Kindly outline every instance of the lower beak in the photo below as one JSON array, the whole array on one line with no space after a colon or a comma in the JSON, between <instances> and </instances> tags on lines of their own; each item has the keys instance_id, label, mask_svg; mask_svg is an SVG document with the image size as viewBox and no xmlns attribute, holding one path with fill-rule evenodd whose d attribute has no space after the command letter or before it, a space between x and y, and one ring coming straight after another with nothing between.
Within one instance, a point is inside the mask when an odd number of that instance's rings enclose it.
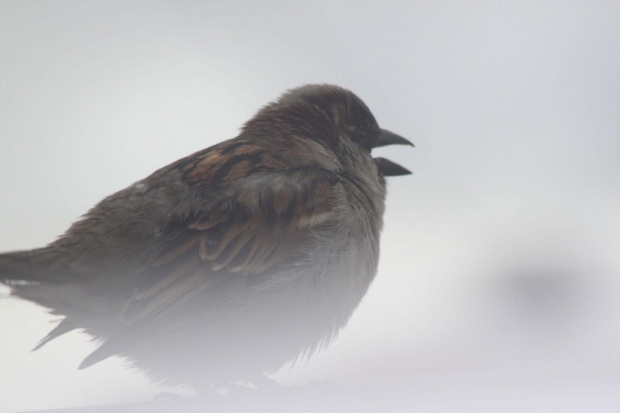
<instances>
[{"instance_id":1,"label":"lower beak","mask_svg":"<svg viewBox=\"0 0 620 413\"><path fill-rule=\"evenodd\" d=\"M413 173L406 168L385 158L379 157L375 158L379 171L383 176L395 176L408 175Z\"/></svg>"}]
</instances>

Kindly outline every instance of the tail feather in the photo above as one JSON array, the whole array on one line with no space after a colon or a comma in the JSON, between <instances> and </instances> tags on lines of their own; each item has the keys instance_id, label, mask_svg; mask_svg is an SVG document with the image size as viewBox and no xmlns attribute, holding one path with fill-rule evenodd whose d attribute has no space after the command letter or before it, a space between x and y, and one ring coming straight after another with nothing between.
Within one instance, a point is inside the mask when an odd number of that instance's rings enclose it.
<instances>
[{"instance_id":1,"label":"tail feather","mask_svg":"<svg viewBox=\"0 0 620 413\"><path fill-rule=\"evenodd\" d=\"M27 252L16 252L14 253L10 253L0 254L0 282L9 285L19 281L36 281L36 276L25 267L29 266L27 258L26 259Z\"/></svg>"},{"instance_id":2,"label":"tail feather","mask_svg":"<svg viewBox=\"0 0 620 413\"><path fill-rule=\"evenodd\" d=\"M54 255L48 247L39 249L0 254L0 283L7 285L11 288L11 295L31 301L48 308L54 313L66 315L65 311L57 311L62 305L63 300L61 295L62 289L55 288L61 283L55 276ZM34 347L32 351L37 350L52 340L76 328L66 317L53 329Z\"/></svg>"},{"instance_id":3,"label":"tail feather","mask_svg":"<svg viewBox=\"0 0 620 413\"><path fill-rule=\"evenodd\" d=\"M42 339L39 342L31 351L35 351L54 339L77 328L66 318L65 318L52 330Z\"/></svg>"},{"instance_id":4,"label":"tail feather","mask_svg":"<svg viewBox=\"0 0 620 413\"><path fill-rule=\"evenodd\" d=\"M81 363L78 368L81 370L89 367L117 354L128 347L130 343L127 339L127 335L120 331L105 341L96 349L87 356Z\"/></svg>"},{"instance_id":5,"label":"tail feather","mask_svg":"<svg viewBox=\"0 0 620 413\"><path fill-rule=\"evenodd\" d=\"M54 261L53 255L48 247L39 249L0 254L0 282L11 285L21 281L34 282L53 282L55 270L52 268Z\"/></svg>"},{"instance_id":6,"label":"tail feather","mask_svg":"<svg viewBox=\"0 0 620 413\"><path fill-rule=\"evenodd\" d=\"M71 294L75 294L75 288L71 288L66 281L61 278L60 274L67 274L67 271L59 271L54 253L48 247L34 250L0 254L0 283L10 287L12 296L16 296L43 306L50 309L53 314L66 315L68 306L73 302Z\"/></svg>"},{"instance_id":7,"label":"tail feather","mask_svg":"<svg viewBox=\"0 0 620 413\"><path fill-rule=\"evenodd\" d=\"M114 355L117 353L117 349L113 346L105 346L105 342L104 344L95 350L86 357L81 363L77 369L81 370L85 369L104 360L105 359Z\"/></svg>"}]
</instances>

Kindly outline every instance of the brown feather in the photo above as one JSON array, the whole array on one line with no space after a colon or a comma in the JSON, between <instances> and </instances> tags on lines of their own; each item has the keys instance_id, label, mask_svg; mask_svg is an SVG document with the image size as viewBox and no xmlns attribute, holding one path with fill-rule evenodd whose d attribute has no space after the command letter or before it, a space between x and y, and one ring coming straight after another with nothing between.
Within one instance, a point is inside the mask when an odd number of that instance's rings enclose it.
<instances>
[{"instance_id":1,"label":"brown feather","mask_svg":"<svg viewBox=\"0 0 620 413\"><path fill-rule=\"evenodd\" d=\"M158 267L169 262L178 257L184 254L197 245L201 241L201 237L194 237L189 240L170 250L156 259L152 265L154 267Z\"/></svg>"},{"instance_id":2,"label":"brown feather","mask_svg":"<svg viewBox=\"0 0 620 413\"><path fill-rule=\"evenodd\" d=\"M212 191L219 191L218 182L228 187L238 180L238 186L217 196L218 203L205 210L197 212L184 223L186 233L180 235L166 247L152 265L157 275L147 273L142 283L133 294L122 315L124 321L130 324L152 316L175 318L173 313L210 289L219 286L222 280L239 275L251 276L262 273L286 260L310 235L310 229L320 224L327 218L332 207L333 177L315 168L281 173L269 181L268 187L260 180L255 184L249 180L267 172L262 164L267 154L260 146L242 141L233 143L229 141L215 146L183 166L185 182L198 188L209 183L211 189L205 189L207 196ZM277 155L269 154L269 166L283 170L282 162Z\"/></svg>"}]
</instances>

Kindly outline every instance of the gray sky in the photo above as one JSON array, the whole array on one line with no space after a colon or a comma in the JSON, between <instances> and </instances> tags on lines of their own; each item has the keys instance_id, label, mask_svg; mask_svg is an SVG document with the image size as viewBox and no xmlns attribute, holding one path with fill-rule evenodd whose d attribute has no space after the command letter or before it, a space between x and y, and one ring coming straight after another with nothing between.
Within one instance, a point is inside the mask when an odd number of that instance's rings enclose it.
<instances>
[{"instance_id":1,"label":"gray sky","mask_svg":"<svg viewBox=\"0 0 620 413\"><path fill-rule=\"evenodd\" d=\"M364 99L381 125L414 141L416 149L384 148L380 154L408 167L415 175L390 179L380 271L368 295L335 345L308 363L279 373L276 378L286 384L328 379L343 383L430 379L458 375L509 374L526 371L616 370L620 357L617 315L620 310L620 113L620 3L613 1L475 1L361 2L343 1L281 2L141 1L23 1L0 2L0 251L39 247L49 243L97 201L179 158L236 135L239 127L260 107L289 88L308 83L332 83L347 87ZM0 342L1 410L6 411L149 399L156 392L140 374L123 369L121 360L110 360L81 372L75 368L92 347L86 336L72 333L31 354L27 351L54 326L42 308L3 297L0 301L0 324L5 332Z\"/></svg>"}]
</instances>

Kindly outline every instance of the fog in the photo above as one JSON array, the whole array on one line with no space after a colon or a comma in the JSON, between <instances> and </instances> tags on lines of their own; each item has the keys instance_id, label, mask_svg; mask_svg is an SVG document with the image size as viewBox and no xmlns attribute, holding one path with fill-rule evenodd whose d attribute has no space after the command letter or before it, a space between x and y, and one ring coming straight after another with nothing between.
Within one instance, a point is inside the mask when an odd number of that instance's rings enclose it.
<instances>
[{"instance_id":1,"label":"fog","mask_svg":"<svg viewBox=\"0 0 620 413\"><path fill-rule=\"evenodd\" d=\"M380 125L415 142L416 149L382 148L376 151L415 172L412 176L389 178L379 272L364 300L334 344L308 361L284 368L272 377L286 386L325 381L345 386L353 398L366 396L351 390L396 383L416 395L375 405L389 410L452 411L500 408L504 411L617 411L620 352L620 262L617 251L620 245L620 76L620 3L609 1L522 1L314 2L86 1L15 1L0 2L0 251L34 248L49 243L99 200L177 159L230 137L261 107L287 89L309 83L332 83L351 89L369 105ZM0 411L29 410L146 401L165 390L192 395L190 390L158 387L114 357L80 372L76 367L95 346L87 336L73 331L31 354L30 350L59 320L33 304L8 297L9 289L1 286L0 311L0 383Z\"/></svg>"}]
</instances>

